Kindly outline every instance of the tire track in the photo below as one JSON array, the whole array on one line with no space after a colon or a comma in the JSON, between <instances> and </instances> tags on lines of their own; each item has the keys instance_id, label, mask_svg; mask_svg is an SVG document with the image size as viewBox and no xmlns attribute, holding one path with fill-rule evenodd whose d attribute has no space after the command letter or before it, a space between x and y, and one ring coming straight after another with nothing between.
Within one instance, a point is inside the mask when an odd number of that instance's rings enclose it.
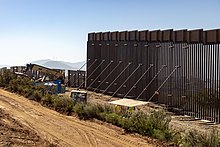
<instances>
[{"instance_id":1,"label":"tire track","mask_svg":"<svg viewBox=\"0 0 220 147\"><path fill-rule=\"evenodd\" d=\"M74 129L78 131L76 132L80 132L80 135L83 136L83 140L82 138L83 142L86 141L88 144L88 146L92 147L92 144L86 133L82 130L77 128Z\"/></svg>"},{"instance_id":2,"label":"tire track","mask_svg":"<svg viewBox=\"0 0 220 147\"><path fill-rule=\"evenodd\" d=\"M90 134L94 141L94 143L95 147L98 147L98 143L93 133Z\"/></svg>"},{"instance_id":3,"label":"tire track","mask_svg":"<svg viewBox=\"0 0 220 147\"><path fill-rule=\"evenodd\" d=\"M3 107L6 107L8 112L17 117L21 121L28 125L31 128L37 131L42 137L47 139L51 142L56 142L57 145L62 146L89 146L94 147L92 146L100 147L113 146L117 147L120 146L124 147L143 146L147 147L152 145L147 144L145 140L137 137L133 137L129 135L121 135L119 131L99 124L94 122L81 120L77 118L70 116L66 116L44 107L37 103L11 93L4 91L0 89L0 100L2 104L3 102Z\"/></svg>"},{"instance_id":4,"label":"tire track","mask_svg":"<svg viewBox=\"0 0 220 147\"><path fill-rule=\"evenodd\" d=\"M106 134L110 136L114 135L114 137L118 138L116 139L122 140L127 143L127 141L130 145L139 146L146 146L141 144L139 142L130 140L131 139L128 139L124 138L128 136L125 135L125 137L123 137L124 135L123 136L119 134L113 134L107 131L104 133ZM97 128L97 127L90 125L92 124L88 125L86 124L88 123L83 123L79 121L78 123L77 121L77 125L81 124L80 125L82 126L78 126L83 128L84 127L89 127L91 130L92 131L96 130L96 135L98 135L99 133L97 134L97 131L102 132L104 131L100 128ZM71 120L73 119L67 118L70 122ZM99 135L101 136L104 134L102 133ZM104 136L108 137L106 135Z\"/></svg>"},{"instance_id":5,"label":"tire track","mask_svg":"<svg viewBox=\"0 0 220 147\"><path fill-rule=\"evenodd\" d=\"M70 118L65 116L64 117L70 121L72 123L74 123L74 125L77 125L79 127L83 127L86 129L83 130L87 130L89 128L91 130L92 128L92 131L97 130L95 131L99 130L101 132L103 132L104 131L100 128L95 127L91 125L87 125L86 123L83 123L79 121L76 122L78 123L73 122L73 119L74 118ZM141 145L139 144L137 144L137 142L129 140L130 139L126 139L122 137L119 135L115 135L114 137L118 138L119 141L120 139L120 143L122 139L125 143L126 141L126 145L128 142L130 145L139 146ZM113 134L108 132L109 131L104 132L109 135L108 136L104 135L108 138L110 136L114 135ZM61 122L63 120L63 116L61 115L59 115L58 116L60 119ZM57 117L57 115L52 113L52 115ZM104 133L102 133L98 136L103 136L103 134ZM56 126L58 125L52 122L54 125L55 126ZM98 134L100 134L96 132L96 136ZM87 141L90 143L88 140L88 139L87 137ZM84 127L89 127L87 128ZM104 139L103 137L101 138ZM41 112L40 114L42 114Z\"/></svg>"}]
</instances>

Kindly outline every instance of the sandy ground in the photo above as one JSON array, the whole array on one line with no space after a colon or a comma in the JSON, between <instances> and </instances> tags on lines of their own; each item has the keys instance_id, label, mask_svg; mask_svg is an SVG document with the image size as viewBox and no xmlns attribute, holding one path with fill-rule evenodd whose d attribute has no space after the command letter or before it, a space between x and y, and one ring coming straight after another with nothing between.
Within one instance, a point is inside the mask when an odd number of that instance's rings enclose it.
<instances>
[{"instance_id":1,"label":"sandy ground","mask_svg":"<svg viewBox=\"0 0 220 147\"><path fill-rule=\"evenodd\" d=\"M44 140L38 136L36 132L25 126L20 123L14 119L7 113L2 109L0 107L0 146L40 146L50 146L51 144L45 140Z\"/></svg>"},{"instance_id":2,"label":"sandy ground","mask_svg":"<svg viewBox=\"0 0 220 147\"><path fill-rule=\"evenodd\" d=\"M135 134L128 134L124 133L123 129L114 126L97 120L91 121L84 121L72 116L67 116L42 106L38 103L12 93L0 89L0 146L56 146L93 147L119 147L142 146L146 147L151 146L172 146L172 143L163 143L157 140ZM171 114L172 119L170 125L175 130L184 132L185 131L194 129L205 132L214 128L220 130L220 125L204 121L194 119L188 116L177 116ZM108 96L97 94L93 92L88 92L88 98L89 102L107 104L110 97ZM159 106L154 105L150 106L144 106L140 107L148 112L151 108L153 110L164 109ZM115 97L110 100L116 99Z\"/></svg>"},{"instance_id":3,"label":"sandy ground","mask_svg":"<svg viewBox=\"0 0 220 147\"><path fill-rule=\"evenodd\" d=\"M23 97L5 91L0 88L0 134L0 146L6 146L10 145L15 146L55 146L94 147L112 147L110 146L121 147L142 146L146 147L155 146L159 146L150 144L148 140L144 138L137 135L133 135L125 134L122 129L113 126L103 125L99 124L101 123L80 120L75 117L71 116L66 116L44 107L37 103L29 100Z\"/></svg>"}]
</instances>

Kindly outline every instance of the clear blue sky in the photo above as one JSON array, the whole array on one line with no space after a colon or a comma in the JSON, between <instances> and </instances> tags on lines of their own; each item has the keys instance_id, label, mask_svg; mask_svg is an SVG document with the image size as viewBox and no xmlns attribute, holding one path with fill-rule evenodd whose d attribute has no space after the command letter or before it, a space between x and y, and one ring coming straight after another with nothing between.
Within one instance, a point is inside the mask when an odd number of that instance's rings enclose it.
<instances>
[{"instance_id":1,"label":"clear blue sky","mask_svg":"<svg viewBox=\"0 0 220 147\"><path fill-rule=\"evenodd\" d=\"M172 29L193 29L202 28L207 29L220 28L220 0L142 0L56 0L0 0L0 65L22 65L33 60L44 59L52 59L72 62L83 61L86 59L86 44L88 32L134 30Z\"/></svg>"}]
</instances>

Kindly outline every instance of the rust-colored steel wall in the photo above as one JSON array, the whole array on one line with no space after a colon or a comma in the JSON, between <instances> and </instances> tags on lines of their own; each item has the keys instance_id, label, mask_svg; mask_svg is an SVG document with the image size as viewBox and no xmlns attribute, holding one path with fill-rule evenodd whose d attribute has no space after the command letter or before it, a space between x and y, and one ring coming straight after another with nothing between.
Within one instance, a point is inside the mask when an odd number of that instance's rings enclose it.
<instances>
[{"instance_id":1,"label":"rust-colored steel wall","mask_svg":"<svg viewBox=\"0 0 220 147\"><path fill-rule=\"evenodd\" d=\"M88 89L97 89L97 91L101 92L105 91L105 93L111 95L115 92L117 92L114 96L122 97L137 98L148 101L149 100L158 103L167 105L167 107L171 109L176 108L182 113L203 119L207 119L219 123L220 121L220 97L219 93L220 69L220 53L219 49L220 45L220 29L210 30L197 29L197 30L171 30L155 30L151 31L147 30L139 31L135 30L133 31L89 33L88 38L87 58L91 60L87 65L87 79L86 83ZM114 72L110 73L118 64L121 60L121 63ZM106 67L112 60L114 62L106 69ZM146 70L153 64L153 65L147 73ZM104 69L105 71L99 76L99 75ZM98 77L98 80L92 81ZM136 68L141 64L140 68ZM106 62L102 63L103 59Z\"/></svg>"}]
</instances>

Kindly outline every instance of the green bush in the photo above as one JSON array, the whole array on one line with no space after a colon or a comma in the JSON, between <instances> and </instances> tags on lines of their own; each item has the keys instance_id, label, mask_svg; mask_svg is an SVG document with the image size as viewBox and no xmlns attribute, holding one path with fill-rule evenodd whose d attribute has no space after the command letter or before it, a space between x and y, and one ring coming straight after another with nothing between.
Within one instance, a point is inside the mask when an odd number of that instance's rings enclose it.
<instances>
[{"instance_id":1,"label":"green bush","mask_svg":"<svg viewBox=\"0 0 220 147\"><path fill-rule=\"evenodd\" d=\"M61 112L63 112L63 104L64 106L63 99L61 97L57 96L52 96L52 105L55 110Z\"/></svg>"},{"instance_id":2,"label":"green bush","mask_svg":"<svg viewBox=\"0 0 220 147\"><path fill-rule=\"evenodd\" d=\"M38 102L40 102L42 97L43 97L43 93L41 91L37 90L34 91L30 93L32 95L28 96L29 99L34 100Z\"/></svg>"},{"instance_id":3,"label":"green bush","mask_svg":"<svg viewBox=\"0 0 220 147\"><path fill-rule=\"evenodd\" d=\"M100 104L92 104L94 105L96 109L95 110L97 115L102 112L105 112L106 111L104 106Z\"/></svg>"},{"instance_id":4,"label":"green bush","mask_svg":"<svg viewBox=\"0 0 220 147\"><path fill-rule=\"evenodd\" d=\"M51 107L52 105L52 95L48 94L47 94L43 96L41 100L41 103L47 106Z\"/></svg>"},{"instance_id":5,"label":"green bush","mask_svg":"<svg viewBox=\"0 0 220 147\"><path fill-rule=\"evenodd\" d=\"M182 134L180 132L176 131L173 130L171 135L172 137L171 136L171 141L175 143L176 145L180 145L182 143L183 139Z\"/></svg>"},{"instance_id":6,"label":"green bush","mask_svg":"<svg viewBox=\"0 0 220 147\"><path fill-rule=\"evenodd\" d=\"M111 113L114 112L114 108L112 106L108 105L102 105L103 109L103 112ZM100 106L101 106L101 105L100 104Z\"/></svg>"},{"instance_id":7,"label":"green bush","mask_svg":"<svg viewBox=\"0 0 220 147\"><path fill-rule=\"evenodd\" d=\"M77 113L80 119L88 119L95 118L106 121L106 117L105 119L102 115L99 114L106 113L111 113L113 112L113 108L111 106L98 104L92 104L88 103L86 104L80 103L76 103L76 104L73 108L74 112Z\"/></svg>"},{"instance_id":8,"label":"green bush","mask_svg":"<svg viewBox=\"0 0 220 147\"><path fill-rule=\"evenodd\" d=\"M59 112L64 112L62 113L67 112L69 115L72 111L74 103L73 102L70 98L63 96L59 96L53 95L51 98L52 106L55 110Z\"/></svg>"},{"instance_id":9,"label":"green bush","mask_svg":"<svg viewBox=\"0 0 220 147\"><path fill-rule=\"evenodd\" d=\"M81 103L77 103L73 108L74 112L78 114L76 115L78 115L80 119L83 119L85 115L84 110L85 104Z\"/></svg>"},{"instance_id":10,"label":"green bush","mask_svg":"<svg viewBox=\"0 0 220 147\"><path fill-rule=\"evenodd\" d=\"M113 124L113 125L117 125L118 127L119 123L119 121L118 123L120 116L118 114L114 113L106 113L105 118L106 121Z\"/></svg>"},{"instance_id":11,"label":"green bush","mask_svg":"<svg viewBox=\"0 0 220 147\"><path fill-rule=\"evenodd\" d=\"M98 110L96 106L97 105L86 104L88 105L85 105L84 110L84 115L85 113L84 117L87 119L96 118L98 117L98 113L100 113L96 110Z\"/></svg>"},{"instance_id":12,"label":"green bush","mask_svg":"<svg viewBox=\"0 0 220 147\"><path fill-rule=\"evenodd\" d=\"M152 112L151 114L147 114L143 112L128 113L124 115L117 114L113 112L113 108L111 106L103 105L86 104L78 103L73 107L74 112L77 113L80 119L87 119L96 118L121 127L125 129L128 132L136 132L142 135L147 135L162 140L169 140L172 138L172 134L169 128L169 125L170 119L164 112L156 111Z\"/></svg>"},{"instance_id":13,"label":"green bush","mask_svg":"<svg viewBox=\"0 0 220 147\"><path fill-rule=\"evenodd\" d=\"M0 73L0 87L6 87L4 88L8 87L9 84L11 80L16 78L16 75L11 72L9 71L11 70L6 69L8 70L4 70L2 76Z\"/></svg>"},{"instance_id":14,"label":"green bush","mask_svg":"<svg viewBox=\"0 0 220 147\"><path fill-rule=\"evenodd\" d=\"M98 118L103 121L106 121L106 117L107 113L106 112L102 112L98 114Z\"/></svg>"},{"instance_id":15,"label":"green bush","mask_svg":"<svg viewBox=\"0 0 220 147\"><path fill-rule=\"evenodd\" d=\"M136 132L142 135L146 136L151 136L158 139L163 140L170 140L172 136L171 132L168 125L170 120L164 112L152 112L151 114L147 114L143 112L139 111L141 112L137 112L130 114L125 115L124 117L118 118L118 126L122 126L126 131L131 132Z\"/></svg>"},{"instance_id":16,"label":"green bush","mask_svg":"<svg viewBox=\"0 0 220 147\"><path fill-rule=\"evenodd\" d=\"M65 98L65 112L68 114L66 115L70 115L73 111L74 103L72 100L73 99L67 98Z\"/></svg>"},{"instance_id":17,"label":"green bush","mask_svg":"<svg viewBox=\"0 0 220 147\"><path fill-rule=\"evenodd\" d=\"M146 133L147 129L146 127L148 119L147 120L147 115L145 113L141 112L135 112L135 113L124 115L126 116L121 118L120 123L123 129L124 128L126 131L131 132L135 132L139 133L143 135L147 135Z\"/></svg>"},{"instance_id":18,"label":"green bush","mask_svg":"<svg viewBox=\"0 0 220 147\"><path fill-rule=\"evenodd\" d=\"M166 131L161 130L157 129L154 129L153 132L153 137L158 139L161 140L169 140L167 139L167 135Z\"/></svg>"},{"instance_id":19,"label":"green bush","mask_svg":"<svg viewBox=\"0 0 220 147\"><path fill-rule=\"evenodd\" d=\"M33 92L33 90L29 88L24 88L23 90L23 94L22 95L27 98L31 96Z\"/></svg>"},{"instance_id":20,"label":"green bush","mask_svg":"<svg viewBox=\"0 0 220 147\"><path fill-rule=\"evenodd\" d=\"M13 92L15 92L24 96L27 96L28 94L28 97L31 96L32 93L34 88L36 88L31 84L30 79L26 78L23 78L19 77L11 80L10 81L7 88L9 88L7 89Z\"/></svg>"},{"instance_id":21,"label":"green bush","mask_svg":"<svg viewBox=\"0 0 220 147\"><path fill-rule=\"evenodd\" d=\"M165 112L163 111L153 111L150 115L149 119L150 123L154 125L153 127L157 129L164 130L168 129L169 128L169 124L171 120L171 118L167 116Z\"/></svg>"}]
</instances>

